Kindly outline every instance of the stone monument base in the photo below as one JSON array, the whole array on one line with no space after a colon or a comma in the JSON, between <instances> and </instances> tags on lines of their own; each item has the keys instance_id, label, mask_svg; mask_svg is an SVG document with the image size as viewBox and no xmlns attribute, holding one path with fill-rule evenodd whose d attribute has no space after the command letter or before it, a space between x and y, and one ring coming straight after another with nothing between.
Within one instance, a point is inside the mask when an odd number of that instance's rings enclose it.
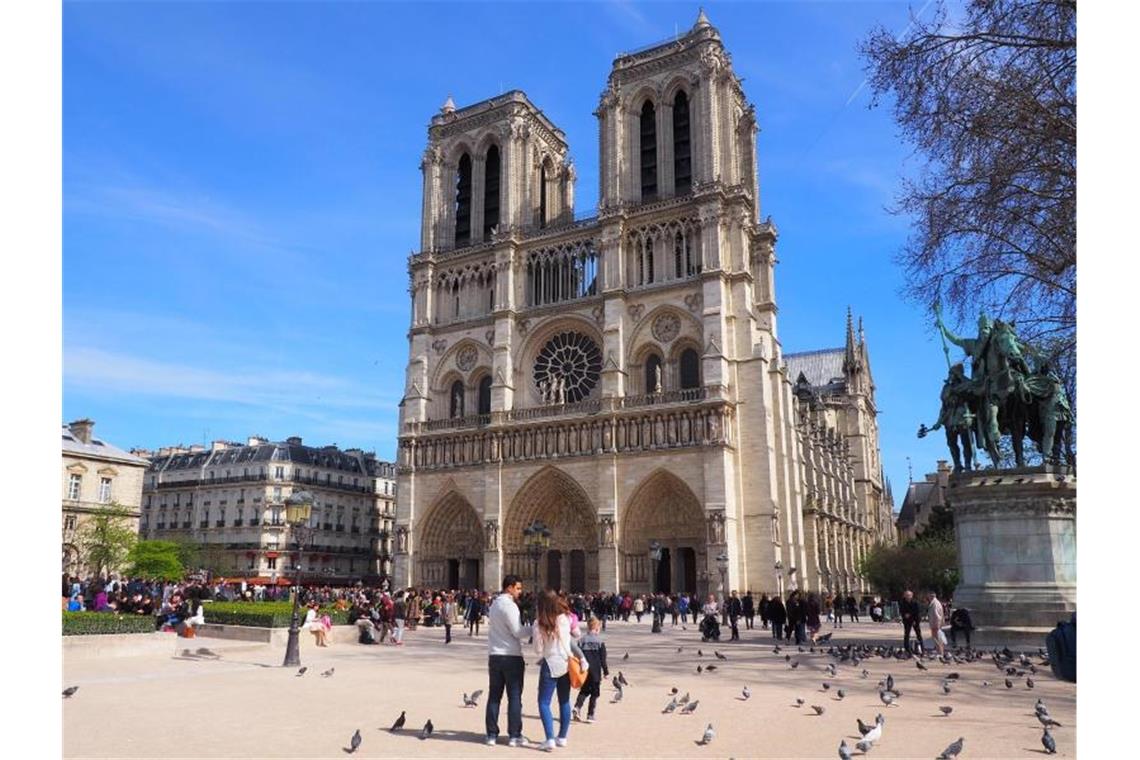
<instances>
[{"instance_id":1,"label":"stone monument base","mask_svg":"<svg viewBox=\"0 0 1140 760\"><path fill-rule=\"evenodd\" d=\"M1076 479L1068 467L1046 465L1038 467L958 473L950 477L947 498L954 516L960 578L954 597L954 606L967 608L981 638L1016 636L1042 637L1035 646L1043 646L1043 635L1061 621L1067 621L1076 607Z\"/></svg>"}]
</instances>

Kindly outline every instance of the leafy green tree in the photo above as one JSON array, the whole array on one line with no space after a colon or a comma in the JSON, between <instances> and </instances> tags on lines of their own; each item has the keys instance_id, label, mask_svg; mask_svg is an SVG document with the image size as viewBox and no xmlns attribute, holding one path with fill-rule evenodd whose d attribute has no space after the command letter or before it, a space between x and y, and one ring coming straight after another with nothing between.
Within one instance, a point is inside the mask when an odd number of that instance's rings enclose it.
<instances>
[{"instance_id":1,"label":"leafy green tree","mask_svg":"<svg viewBox=\"0 0 1140 760\"><path fill-rule=\"evenodd\" d=\"M918 592L933 588L941 598L949 598L958 584L957 553L954 544L943 541L932 541L926 543L918 542L901 546L877 544L867 554L860 563L860 570L875 589L892 599L898 599L906 589Z\"/></svg>"},{"instance_id":2,"label":"leafy green tree","mask_svg":"<svg viewBox=\"0 0 1140 760\"><path fill-rule=\"evenodd\" d=\"M172 541L149 540L140 540L127 553L127 573L131 576L168 581L178 581L184 577L184 568L179 557L179 545Z\"/></svg>"},{"instance_id":3,"label":"leafy green tree","mask_svg":"<svg viewBox=\"0 0 1140 760\"><path fill-rule=\"evenodd\" d=\"M133 518L131 511L114 502L98 510L87 519L79 533L78 541L87 564L100 578L120 567L137 540L137 534L131 523Z\"/></svg>"}]
</instances>

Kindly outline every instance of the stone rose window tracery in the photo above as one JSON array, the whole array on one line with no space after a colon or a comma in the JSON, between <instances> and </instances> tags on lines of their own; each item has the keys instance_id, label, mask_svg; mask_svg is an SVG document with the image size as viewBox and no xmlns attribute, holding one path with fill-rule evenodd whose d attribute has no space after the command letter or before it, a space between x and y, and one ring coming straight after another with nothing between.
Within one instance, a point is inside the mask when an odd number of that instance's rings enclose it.
<instances>
[{"instance_id":1,"label":"stone rose window tracery","mask_svg":"<svg viewBox=\"0 0 1140 760\"><path fill-rule=\"evenodd\" d=\"M573 403L587 398L598 383L602 366L602 354L596 343L589 337L577 332L567 331L556 334L543 346L534 364L533 379L545 403Z\"/></svg>"}]
</instances>

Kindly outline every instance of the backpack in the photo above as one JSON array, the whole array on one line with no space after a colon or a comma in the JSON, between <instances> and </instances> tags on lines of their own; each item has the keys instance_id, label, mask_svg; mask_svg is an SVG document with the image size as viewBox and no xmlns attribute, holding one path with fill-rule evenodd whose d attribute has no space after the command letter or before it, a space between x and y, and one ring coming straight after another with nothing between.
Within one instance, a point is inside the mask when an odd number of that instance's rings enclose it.
<instances>
[{"instance_id":1,"label":"backpack","mask_svg":"<svg viewBox=\"0 0 1140 760\"><path fill-rule=\"evenodd\" d=\"M376 642L371 629L366 627L362 627L359 638L359 644L375 644Z\"/></svg>"},{"instance_id":2,"label":"backpack","mask_svg":"<svg viewBox=\"0 0 1140 760\"><path fill-rule=\"evenodd\" d=\"M1054 676L1060 679L1076 683L1076 615L1074 611L1070 622L1059 622L1054 630L1047 635L1046 644L1051 668Z\"/></svg>"}]
</instances>

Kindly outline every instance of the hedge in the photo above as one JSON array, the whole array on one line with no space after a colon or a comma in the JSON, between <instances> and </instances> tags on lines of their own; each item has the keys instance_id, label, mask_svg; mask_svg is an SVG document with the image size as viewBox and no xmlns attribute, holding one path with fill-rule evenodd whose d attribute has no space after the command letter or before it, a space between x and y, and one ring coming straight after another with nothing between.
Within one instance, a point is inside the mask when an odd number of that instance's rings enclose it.
<instances>
[{"instance_id":1,"label":"hedge","mask_svg":"<svg viewBox=\"0 0 1140 760\"><path fill-rule=\"evenodd\" d=\"M274 628L287 628L291 625L292 603L282 601L278 602L212 602L202 605L206 624L238 625ZM322 614L328 613L334 625L348 624L347 612L337 610L330 606L321 610ZM305 610L304 606L298 611L303 621Z\"/></svg>"},{"instance_id":2,"label":"hedge","mask_svg":"<svg viewBox=\"0 0 1140 760\"><path fill-rule=\"evenodd\" d=\"M140 633L153 633L156 629L154 616L149 615L127 614L119 614L107 612L71 612L63 611L62 616L62 632L63 636L74 635Z\"/></svg>"}]
</instances>

